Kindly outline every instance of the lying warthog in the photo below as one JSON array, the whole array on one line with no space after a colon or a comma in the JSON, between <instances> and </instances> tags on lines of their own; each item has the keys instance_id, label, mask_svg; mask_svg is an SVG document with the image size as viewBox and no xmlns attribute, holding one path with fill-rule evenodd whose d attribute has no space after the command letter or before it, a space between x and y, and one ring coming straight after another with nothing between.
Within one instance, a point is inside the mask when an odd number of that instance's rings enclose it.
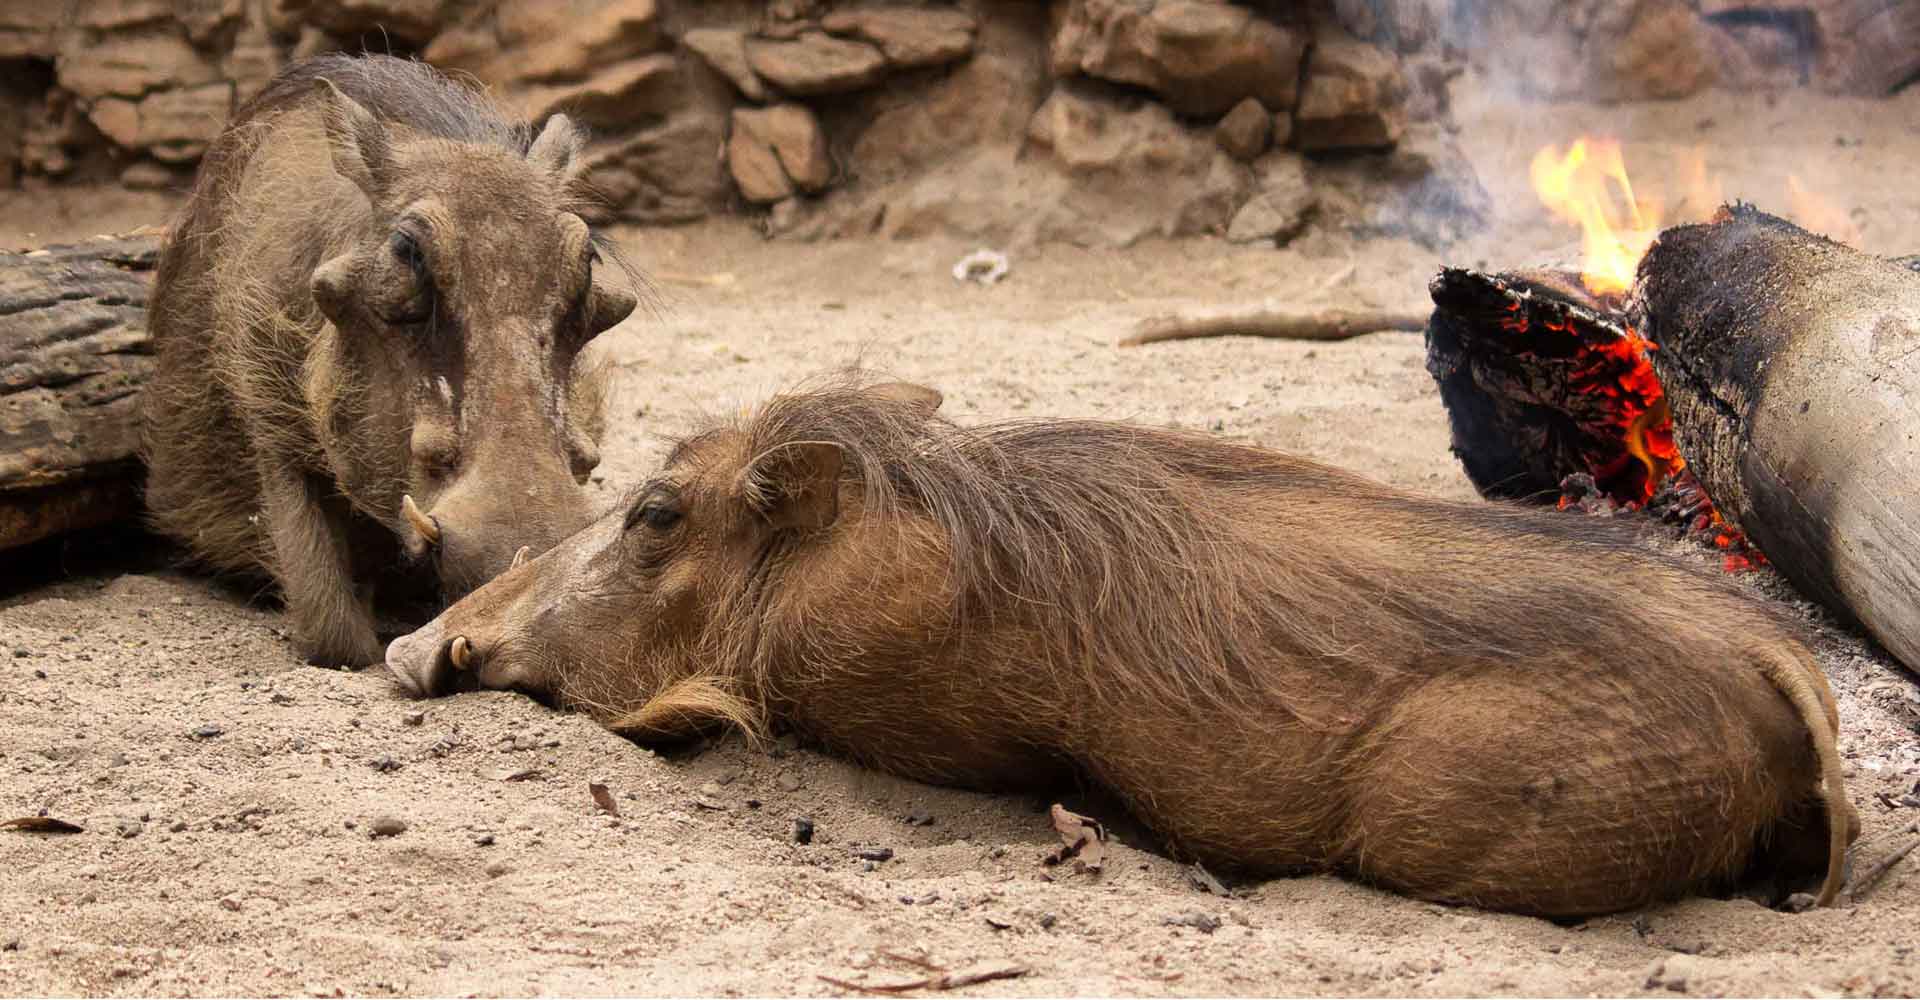
<instances>
[{"instance_id":1,"label":"lying warthog","mask_svg":"<svg viewBox=\"0 0 1920 1000\"><path fill-rule=\"evenodd\" d=\"M467 684L544 692L626 734L665 740L725 722L757 733L780 722L857 761L925 781L986 788L1044 785L1078 771L1117 792L1181 854L1256 871L1330 869L1424 898L1548 915L1594 914L1730 882L1753 869L1823 880L1819 898L1832 900L1855 823L1841 780L1832 697L1809 653L1764 608L1712 574L1653 556L1607 526L1579 518L1413 496L1310 461L1191 434L1096 422L1037 422L962 430L935 418L935 391L851 381L772 399L752 417L683 441L631 502L536 560L496 579L387 650L388 668L419 694Z\"/></svg>"},{"instance_id":2,"label":"lying warthog","mask_svg":"<svg viewBox=\"0 0 1920 1000\"><path fill-rule=\"evenodd\" d=\"M206 155L192 196L162 256L149 317L159 365L145 405L148 501L155 524L218 570L270 574L284 595L302 651L318 662L361 664L380 659L370 595L375 580L431 550L434 580L450 600L508 568L521 546L544 549L591 519L582 483L597 462L603 376L575 358L589 339L623 320L635 306L633 294L603 284L595 266L605 248L575 211L581 136L564 116L554 116L537 135L423 64L385 57L324 56L290 68L241 109Z\"/></svg>"}]
</instances>

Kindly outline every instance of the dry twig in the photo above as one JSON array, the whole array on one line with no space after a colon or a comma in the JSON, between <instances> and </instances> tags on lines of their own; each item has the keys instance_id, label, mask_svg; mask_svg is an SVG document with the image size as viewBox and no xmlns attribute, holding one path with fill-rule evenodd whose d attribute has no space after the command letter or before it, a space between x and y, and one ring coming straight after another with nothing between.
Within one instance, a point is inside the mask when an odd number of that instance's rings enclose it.
<instances>
[{"instance_id":1,"label":"dry twig","mask_svg":"<svg viewBox=\"0 0 1920 1000\"><path fill-rule=\"evenodd\" d=\"M1427 317L1425 313L1329 308L1306 312L1288 312L1265 310L1239 314L1198 316L1160 316L1143 320L1131 335L1120 341L1120 346L1135 346L1157 342L1227 336L1251 336L1294 340L1335 341L1371 333L1394 330L1419 331L1425 328Z\"/></svg>"},{"instance_id":2,"label":"dry twig","mask_svg":"<svg viewBox=\"0 0 1920 1000\"><path fill-rule=\"evenodd\" d=\"M889 983L859 983L825 975L818 975L819 980L842 989L878 994L891 994L925 990L945 991L984 982L1022 977L1030 971L1028 967L1015 964L986 965L955 972L938 972L918 979Z\"/></svg>"},{"instance_id":3,"label":"dry twig","mask_svg":"<svg viewBox=\"0 0 1920 1000\"><path fill-rule=\"evenodd\" d=\"M1874 888L1883 876L1910 853L1920 846L1920 836L1914 836L1903 845L1869 868L1855 876L1847 887L1848 898L1858 901Z\"/></svg>"}]
</instances>

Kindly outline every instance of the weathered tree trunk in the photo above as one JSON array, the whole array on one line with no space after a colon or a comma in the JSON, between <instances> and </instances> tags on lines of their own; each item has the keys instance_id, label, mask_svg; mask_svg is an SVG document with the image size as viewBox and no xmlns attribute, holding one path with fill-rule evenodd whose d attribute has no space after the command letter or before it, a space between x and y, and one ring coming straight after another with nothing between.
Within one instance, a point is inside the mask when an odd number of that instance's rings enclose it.
<instances>
[{"instance_id":1,"label":"weathered tree trunk","mask_svg":"<svg viewBox=\"0 0 1920 1000\"><path fill-rule=\"evenodd\" d=\"M1639 267L1632 321L1658 348L1650 355L1670 403L1676 442L1724 517L1736 522L1803 593L1861 625L1910 668L1920 671L1920 273L1823 239L1749 207L1737 206L1708 223L1664 232Z\"/></svg>"},{"instance_id":2,"label":"weathered tree trunk","mask_svg":"<svg viewBox=\"0 0 1920 1000\"><path fill-rule=\"evenodd\" d=\"M61 532L94 526L137 515L139 498L137 394L153 368L143 316L158 254L158 239L131 235L24 253L0 253L0 550L15 547Z\"/></svg>"}]
</instances>

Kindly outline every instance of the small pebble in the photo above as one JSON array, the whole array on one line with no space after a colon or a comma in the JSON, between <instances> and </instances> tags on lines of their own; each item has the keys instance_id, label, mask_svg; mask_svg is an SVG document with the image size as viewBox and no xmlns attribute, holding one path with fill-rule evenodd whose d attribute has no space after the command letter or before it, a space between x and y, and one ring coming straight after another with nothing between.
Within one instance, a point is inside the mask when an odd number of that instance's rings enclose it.
<instances>
[{"instance_id":1,"label":"small pebble","mask_svg":"<svg viewBox=\"0 0 1920 1000\"><path fill-rule=\"evenodd\" d=\"M799 777L791 772L782 772L776 779L776 784L782 791L793 792L798 791L801 787L802 783Z\"/></svg>"},{"instance_id":2,"label":"small pebble","mask_svg":"<svg viewBox=\"0 0 1920 1000\"><path fill-rule=\"evenodd\" d=\"M376 771L384 773L395 771L401 768L402 764L390 756L384 755L369 762Z\"/></svg>"},{"instance_id":3,"label":"small pebble","mask_svg":"<svg viewBox=\"0 0 1920 1000\"><path fill-rule=\"evenodd\" d=\"M905 821L910 826L929 827L935 825L936 819L931 813L919 811L908 813Z\"/></svg>"},{"instance_id":4,"label":"small pebble","mask_svg":"<svg viewBox=\"0 0 1920 1000\"><path fill-rule=\"evenodd\" d=\"M475 837L473 843L479 847L492 846L496 841L495 835L490 833L485 833Z\"/></svg>"},{"instance_id":5,"label":"small pebble","mask_svg":"<svg viewBox=\"0 0 1920 1000\"><path fill-rule=\"evenodd\" d=\"M43 669L35 669L33 673L36 679L46 680L48 675Z\"/></svg>"},{"instance_id":6,"label":"small pebble","mask_svg":"<svg viewBox=\"0 0 1920 1000\"><path fill-rule=\"evenodd\" d=\"M426 717L426 712L417 710L408 712L403 715L401 720L403 725L413 727L421 726L424 722Z\"/></svg>"},{"instance_id":7,"label":"small pebble","mask_svg":"<svg viewBox=\"0 0 1920 1000\"><path fill-rule=\"evenodd\" d=\"M1211 934L1219 928L1220 922L1218 918L1210 914L1195 911L1168 918L1163 921L1166 925L1191 927L1205 934Z\"/></svg>"},{"instance_id":8,"label":"small pebble","mask_svg":"<svg viewBox=\"0 0 1920 1000\"><path fill-rule=\"evenodd\" d=\"M27 658L32 655L31 651L25 647L14 648L12 655L16 658Z\"/></svg>"},{"instance_id":9,"label":"small pebble","mask_svg":"<svg viewBox=\"0 0 1920 1000\"><path fill-rule=\"evenodd\" d=\"M499 878L511 872L511 867L503 861L492 861L484 867L483 872L490 878Z\"/></svg>"},{"instance_id":10,"label":"small pebble","mask_svg":"<svg viewBox=\"0 0 1920 1000\"><path fill-rule=\"evenodd\" d=\"M1817 900L1813 894L1801 892L1789 895L1783 903L1780 908L1788 912L1797 913L1805 912L1814 908Z\"/></svg>"},{"instance_id":11,"label":"small pebble","mask_svg":"<svg viewBox=\"0 0 1920 1000\"><path fill-rule=\"evenodd\" d=\"M225 731L222 726L212 723L207 723L196 728L191 732L195 738L204 739L210 739L223 735Z\"/></svg>"},{"instance_id":12,"label":"small pebble","mask_svg":"<svg viewBox=\"0 0 1920 1000\"><path fill-rule=\"evenodd\" d=\"M126 817L116 821L116 829L120 836L127 838L137 837L144 829L144 825L138 818Z\"/></svg>"},{"instance_id":13,"label":"small pebble","mask_svg":"<svg viewBox=\"0 0 1920 1000\"><path fill-rule=\"evenodd\" d=\"M394 816L381 816L373 819L369 827L370 833L375 838L396 836L408 830L408 823Z\"/></svg>"},{"instance_id":14,"label":"small pebble","mask_svg":"<svg viewBox=\"0 0 1920 1000\"><path fill-rule=\"evenodd\" d=\"M124 752L116 752L110 760L110 766L115 767L123 767L129 765L129 759Z\"/></svg>"},{"instance_id":15,"label":"small pebble","mask_svg":"<svg viewBox=\"0 0 1920 1000\"><path fill-rule=\"evenodd\" d=\"M792 836L795 842L805 845L811 843L815 830L813 821L807 817L798 817L793 820Z\"/></svg>"},{"instance_id":16,"label":"small pebble","mask_svg":"<svg viewBox=\"0 0 1920 1000\"><path fill-rule=\"evenodd\" d=\"M861 859L874 862L884 862L890 860L894 857L893 849L886 847L867 847L854 849L854 855Z\"/></svg>"},{"instance_id":17,"label":"small pebble","mask_svg":"<svg viewBox=\"0 0 1920 1000\"><path fill-rule=\"evenodd\" d=\"M290 695L283 692L275 692L270 697L270 702L274 704L286 705L294 703L295 699Z\"/></svg>"},{"instance_id":18,"label":"small pebble","mask_svg":"<svg viewBox=\"0 0 1920 1000\"><path fill-rule=\"evenodd\" d=\"M1046 912L1041 915L1038 919L1038 925L1043 929L1051 929L1057 923L1058 919L1054 913Z\"/></svg>"},{"instance_id":19,"label":"small pebble","mask_svg":"<svg viewBox=\"0 0 1920 1000\"><path fill-rule=\"evenodd\" d=\"M699 794L703 797L716 800L720 798L722 794L720 785L714 782L707 782L698 789Z\"/></svg>"},{"instance_id":20,"label":"small pebble","mask_svg":"<svg viewBox=\"0 0 1920 1000\"><path fill-rule=\"evenodd\" d=\"M242 908L242 902L237 896L229 895L221 898L218 902L219 906L231 912L239 912Z\"/></svg>"},{"instance_id":21,"label":"small pebble","mask_svg":"<svg viewBox=\"0 0 1920 1000\"><path fill-rule=\"evenodd\" d=\"M185 832L188 828L188 824L184 821L177 820L168 827L168 830L173 833L180 833Z\"/></svg>"}]
</instances>

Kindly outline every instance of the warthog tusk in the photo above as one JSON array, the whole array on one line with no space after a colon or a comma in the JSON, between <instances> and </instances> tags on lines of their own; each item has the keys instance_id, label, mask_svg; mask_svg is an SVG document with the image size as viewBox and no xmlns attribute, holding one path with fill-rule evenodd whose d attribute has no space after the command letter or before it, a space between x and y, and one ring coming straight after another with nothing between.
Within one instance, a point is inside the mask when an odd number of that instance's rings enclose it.
<instances>
[{"instance_id":1,"label":"warthog tusk","mask_svg":"<svg viewBox=\"0 0 1920 1000\"><path fill-rule=\"evenodd\" d=\"M468 670L472 661L472 651L471 644L465 636L458 636L452 641L449 651L449 658L457 670Z\"/></svg>"},{"instance_id":2,"label":"warthog tusk","mask_svg":"<svg viewBox=\"0 0 1920 1000\"><path fill-rule=\"evenodd\" d=\"M441 533L436 521L421 511L410 495L402 495L402 512L408 522L426 541L429 545L439 545L441 538Z\"/></svg>"},{"instance_id":3,"label":"warthog tusk","mask_svg":"<svg viewBox=\"0 0 1920 1000\"><path fill-rule=\"evenodd\" d=\"M530 561L531 550L530 546L523 545L516 552L509 568L509 572L518 569Z\"/></svg>"}]
</instances>

